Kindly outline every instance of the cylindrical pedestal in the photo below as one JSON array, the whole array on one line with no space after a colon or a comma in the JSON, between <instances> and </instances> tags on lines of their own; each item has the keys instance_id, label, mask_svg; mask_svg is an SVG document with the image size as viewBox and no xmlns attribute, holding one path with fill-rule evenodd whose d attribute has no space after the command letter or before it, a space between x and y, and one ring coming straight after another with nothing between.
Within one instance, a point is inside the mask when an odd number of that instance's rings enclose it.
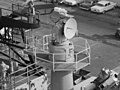
<instances>
[{"instance_id":1,"label":"cylindrical pedestal","mask_svg":"<svg viewBox=\"0 0 120 90\"><path fill-rule=\"evenodd\" d=\"M57 62L62 62L60 61L65 62L74 62L74 47L73 43L68 40L67 41L59 45L53 45L53 43L50 43L48 47L49 47L49 52L52 53L56 54L54 57L54 61ZM52 62L53 60L53 56L49 55L49 58Z\"/></svg>"},{"instance_id":2,"label":"cylindrical pedestal","mask_svg":"<svg viewBox=\"0 0 120 90\"><path fill-rule=\"evenodd\" d=\"M54 71L56 72L52 71L51 72L51 90L74 90L73 87L73 76L72 72L68 71Z\"/></svg>"}]
</instances>

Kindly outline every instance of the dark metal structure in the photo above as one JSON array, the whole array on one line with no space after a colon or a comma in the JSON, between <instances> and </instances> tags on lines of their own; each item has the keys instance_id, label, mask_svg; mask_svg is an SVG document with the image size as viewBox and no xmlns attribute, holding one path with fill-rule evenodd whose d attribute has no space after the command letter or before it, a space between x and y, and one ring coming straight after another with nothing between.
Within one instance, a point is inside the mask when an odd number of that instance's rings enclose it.
<instances>
[{"instance_id":1,"label":"dark metal structure","mask_svg":"<svg viewBox=\"0 0 120 90\"><path fill-rule=\"evenodd\" d=\"M29 61L25 59L18 53L18 50L22 50L25 49L26 38L25 34L25 30L29 29L33 29L41 27L40 26L40 24L39 15L31 15L28 9L30 8L27 8L27 11L29 12L23 13L22 14L22 10L24 10L24 8L20 8L23 6L13 4L12 6L12 10L13 11L2 8L0 10L0 30L1 28L4 34L2 36L2 32L0 35L0 43L5 46L10 50L6 53L1 50L0 53L1 54L5 57L9 58L10 63L12 61L10 60L17 62L23 66L27 66L29 64L34 63L34 60L31 60L34 58L30 58L30 60ZM11 12L11 14L6 16L4 16L2 12L4 10L6 10ZM21 37L21 40L18 40L15 36L15 35ZM13 9L17 6L18 9L16 10ZM31 57L33 56L27 55L30 57ZM17 58L15 57L16 55L17 57ZM32 19L32 23L31 21Z\"/></svg>"}]
</instances>

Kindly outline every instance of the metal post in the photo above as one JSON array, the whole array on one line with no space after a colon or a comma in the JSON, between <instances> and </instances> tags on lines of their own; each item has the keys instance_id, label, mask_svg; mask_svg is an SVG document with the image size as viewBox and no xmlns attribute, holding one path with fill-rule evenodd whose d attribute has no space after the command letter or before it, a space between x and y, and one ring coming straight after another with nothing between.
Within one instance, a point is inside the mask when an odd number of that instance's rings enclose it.
<instances>
[{"instance_id":1,"label":"metal post","mask_svg":"<svg viewBox=\"0 0 120 90\"><path fill-rule=\"evenodd\" d=\"M45 44L44 40L45 36L43 36L43 51L44 49L44 42Z\"/></svg>"},{"instance_id":2,"label":"metal post","mask_svg":"<svg viewBox=\"0 0 120 90\"><path fill-rule=\"evenodd\" d=\"M35 45L34 49L35 61L35 65L37 63L36 56L36 51L37 53L36 48L37 42L37 38L35 36Z\"/></svg>"},{"instance_id":3,"label":"metal post","mask_svg":"<svg viewBox=\"0 0 120 90\"><path fill-rule=\"evenodd\" d=\"M30 84L30 80L29 71L29 66L27 66L27 77L28 81L26 82L28 82L29 90L31 90Z\"/></svg>"},{"instance_id":4,"label":"metal post","mask_svg":"<svg viewBox=\"0 0 120 90\"><path fill-rule=\"evenodd\" d=\"M18 2L18 9L19 11L19 6L20 6Z\"/></svg>"},{"instance_id":5,"label":"metal post","mask_svg":"<svg viewBox=\"0 0 120 90\"><path fill-rule=\"evenodd\" d=\"M91 63L91 55L90 54L91 52L90 45L88 51L89 49L89 63ZM88 43L88 45L89 45L89 44Z\"/></svg>"},{"instance_id":6,"label":"metal post","mask_svg":"<svg viewBox=\"0 0 120 90\"><path fill-rule=\"evenodd\" d=\"M0 18L2 15L2 9L0 7Z\"/></svg>"},{"instance_id":7,"label":"metal post","mask_svg":"<svg viewBox=\"0 0 120 90\"><path fill-rule=\"evenodd\" d=\"M12 4L12 14L14 10L13 9L13 5L15 4Z\"/></svg>"},{"instance_id":8,"label":"metal post","mask_svg":"<svg viewBox=\"0 0 120 90\"><path fill-rule=\"evenodd\" d=\"M4 83L3 85L3 75L1 78L1 84L2 82L1 86L2 90L4 90L3 87Z\"/></svg>"},{"instance_id":9,"label":"metal post","mask_svg":"<svg viewBox=\"0 0 120 90\"><path fill-rule=\"evenodd\" d=\"M15 72L14 74L14 90L15 90Z\"/></svg>"},{"instance_id":10,"label":"metal post","mask_svg":"<svg viewBox=\"0 0 120 90\"><path fill-rule=\"evenodd\" d=\"M55 60L53 59L55 58L54 55L56 54L52 53L53 61L52 60L53 64L53 73L55 71L54 68L55 61L54 63Z\"/></svg>"},{"instance_id":11,"label":"metal post","mask_svg":"<svg viewBox=\"0 0 120 90\"><path fill-rule=\"evenodd\" d=\"M47 12L45 8L45 14ZM46 6L47 4L47 0L46 1Z\"/></svg>"},{"instance_id":12,"label":"metal post","mask_svg":"<svg viewBox=\"0 0 120 90\"><path fill-rule=\"evenodd\" d=\"M87 40L85 40L85 47L86 51L85 49L85 54L88 55L87 49L88 51L87 44Z\"/></svg>"},{"instance_id":13,"label":"metal post","mask_svg":"<svg viewBox=\"0 0 120 90\"><path fill-rule=\"evenodd\" d=\"M29 74L28 65L27 68L27 81L29 84L30 79L29 81Z\"/></svg>"},{"instance_id":14,"label":"metal post","mask_svg":"<svg viewBox=\"0 0 120 90\"><path fill-rule=\"evenodd\" d=\"M76 54L75 57L76 61L75 59L76 63L75 61L76 65L76 70L77 68L77 55L79 54Z\"/></svg>"}]
</instances>

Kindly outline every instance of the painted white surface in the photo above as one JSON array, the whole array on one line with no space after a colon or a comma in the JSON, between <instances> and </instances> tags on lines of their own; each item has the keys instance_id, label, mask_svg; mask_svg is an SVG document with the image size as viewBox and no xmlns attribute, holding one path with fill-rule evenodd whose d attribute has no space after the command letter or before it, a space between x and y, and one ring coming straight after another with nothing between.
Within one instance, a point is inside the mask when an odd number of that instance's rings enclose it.
<instances>
[{"instance_id":1,"label":"painted white surface","mask_svg":"<svg viewBox=\"0 0 120 90\"><path fill-rule=\"evenodd\" d=\"M30 82L30 87L29 84L27 82L17 87L17 86L15 90L48 90L47 88L48 88L48 79L46 78L46 76L43 75L35 79L31 80L31 82ZM34 84L31 86L31 84ZM29 89L29 88L31 88ZM14 90L14 89L13 90Z\"/></svg>"}]
</instances>

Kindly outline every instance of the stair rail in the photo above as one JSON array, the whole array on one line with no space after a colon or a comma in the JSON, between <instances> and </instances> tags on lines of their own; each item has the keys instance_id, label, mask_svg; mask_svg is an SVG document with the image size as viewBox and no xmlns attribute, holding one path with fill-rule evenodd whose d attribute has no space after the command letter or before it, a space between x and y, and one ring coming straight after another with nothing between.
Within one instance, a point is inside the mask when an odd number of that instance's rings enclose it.
<instances>
[{"instance_id":1,"label":"stair rail","mask_svg":"<svg viewBox=\"0 0 120 90\"><path fill-rule=\"evenodd\" d=\"M39 64L37 62L32 64L31 64L25 67L13 72L14 73L10 73L6 78L6 79L2 80L4 79L1 77L0 78L0 87L3 87L0 89L5 90L6 90L6 89L9 90L16 90L17 87L27 82L29 86L29 82L33 79L40 77L41 75L45 75L45 70L43 70L43 67L42 67L36 64ZM5 89L4 84L5 86L5 82L3 81L7 80L6 81L8 80L8 82L6 82L7 86L7 88Z\"/></svg>"}]
</instances>

